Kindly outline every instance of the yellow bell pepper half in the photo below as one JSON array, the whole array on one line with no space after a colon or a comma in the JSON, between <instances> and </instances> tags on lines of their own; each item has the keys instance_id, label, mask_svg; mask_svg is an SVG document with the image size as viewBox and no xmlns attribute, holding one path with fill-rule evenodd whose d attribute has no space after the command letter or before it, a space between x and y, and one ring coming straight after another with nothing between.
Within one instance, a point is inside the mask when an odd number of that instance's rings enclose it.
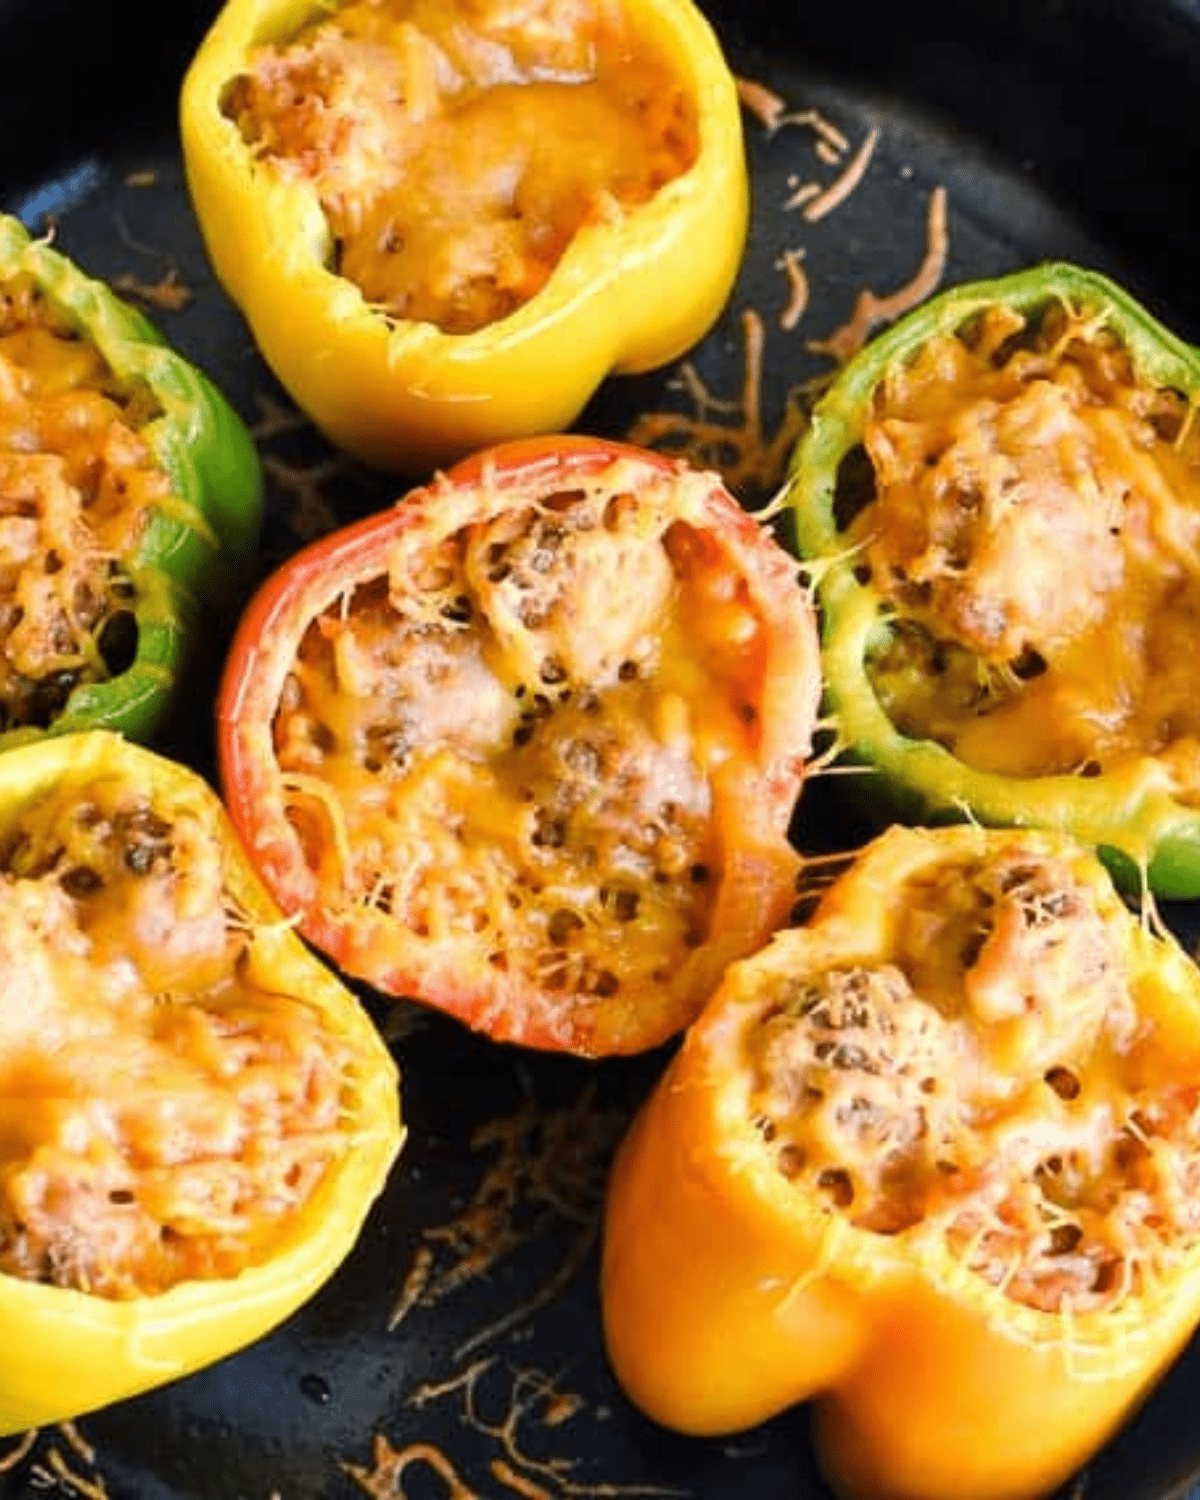
<instances>
[{"instance_id":1,"label":"yellow bell pepper half","mask_svg":"<svg viewBox=\"0 0 1200 1500\"><path fill-rule=\"evenodd\" d=\"M738 269L747 227L748 189L736 87L713 32L690 0L623 0L626 23L676 73L694 109L698 145L693 163L643 201L612 214L592 214L578 228L543 286L514 311L470 333L445 333L431 323L386 316L370 306L357 285L333 270L338 248L313 184L260 158L224 109L257 48L291 41L306 23L330 11L311 0L228 0L194 58L182 91L181 124L186 170L193 201L215 272L245 316L262 354L296 401L333 442L373 465L415 475L503 439L560 430L570 424L609 372L641 372L674 359L698 340L718 316Z\"/></svg>"},{"instance_id":2,"label":"yellow bell pepper half","mask_svg":"<svg viewBox=\"0 0 1200 1500\"><path fill-rule=\"evenodd\" d=\"M187 1374L253 1341L287 1317L329 1277L351 1248L403 1138L394 1063L356 999L304 947L257 880L214 793L193 773L102 730L18 748L0 757L0 830L7 870L21 857L21 830L50 810L87 838L100 820L79 814L82 797L140 810L119 815L160 845L127 844L115 864L144 875L152 859L172 859L183 896L182 924L208 920L187 895L198 888L183 839L166 854L167 826L197 828L203 845L215 832L224 897L247 931L237 970L259 998L249 1013L233 993L231 1036L250 1047L238 1079L261 1100L264 1074L293 1066L298 1093L312 1092L312 1049L289 1050L288 1036L324 1034L341 1070L330 1083L338 1116L323 1172L298 1206L262 1203L248 1232L250 1250L222 1274L227 1244L216 1238L214 1274L185 1279L144 1295L127 1285L111 1296L79 1288L92 1274L114 1280L126 1269L112 1260L123 1234L116 1218L139 1213L141 1195L172 1194L176 1212L161 1233L168 1254L190 1235L187 1204L245 1217L244 1204L213 1181L222 1147L213 1136L209 1160L175 1162L189 1117L211 1071L222 1065L201 1043L138 1048L119 1021L120 1005L106 1029L101 992L128 974L128 958L98 972L93 995L73 990L46 1016L49 993L37 962L22 978L24 999L6 1002L0 1026L0 1078L8 1109L0 1110L0 1367L0 1435L70 1418ZM69 855L36 879L6 876L1 894L4 961L11 964L20 932L38 928L28 903L42 901L52 922L72 891L100 890L95 871L70 874ZM131 1098L87 1094L122 1046L135 1058L158 1055L163 1071L141 1080L142 1116L123 1136L129 1151L113 1153L88 1122L112 1120ZM13 1203L30 1202L45 1182L43 1201L87 1230L103 1216L111 1235L80 1245L70 1225L48 1254L50 1277L18 1275L12 1261L37 1257L22 1240L35 1226L14 1220ZM184 994L156 995L152 1022L177 1038L223 1034L221 990L208 1019L193 1021ZM241 1164L290 1162L288 1137L262 1148L253 1128L234 1150L227 1182L236 1187ZM97 913L88 940L112 950L118 907ZM265 1013L260 1051L247 1038L245 1016ZM105 1172L129 1170L131 1188L109 1196ZM173 938L161 931L151 939L150 952L169 955ZM300 1034L273 1018L284 1009L302 1017ZM56 1282L64 1259L87 1269ZM63 1087L76 1053L82 1078ZM228 1111L210 1116L227 1140ZM78 1131L95 1136L84 1160ZM48 1041L51 1020L62 1051Z\"/></svg>"},{"instance_id":3,"label":"yellow bell pepper half","mask_svg":"<svg viewBox=\"0 0 1200 1500\"><path fill-rule=\"evenodd\" d=\"M817 1456L839 1495L873 1500L1015 1500L1049 1493L1111 1435L1176 1355L1200 1318L1200 1127L1200 975L1171 938L1156 937L1122 905L1097 861L1061 835L971 829L889 830L828 890L812 921L730 969L618 1152L607 1207L601 1290L607 1344L615 1371L631 1398L659 1423L698 1435L738 1431L813 1397Z\"/></svg>"}]
</instances>

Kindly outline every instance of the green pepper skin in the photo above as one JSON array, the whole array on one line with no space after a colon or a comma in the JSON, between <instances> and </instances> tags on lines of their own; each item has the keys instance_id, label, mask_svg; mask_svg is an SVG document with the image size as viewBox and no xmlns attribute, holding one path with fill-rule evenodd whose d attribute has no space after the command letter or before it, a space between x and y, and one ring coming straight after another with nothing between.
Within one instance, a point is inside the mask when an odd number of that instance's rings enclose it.
<instances>
[{"instance_id":1,"label":"green pepper skin","mask_svg":"<svg viewBox=\"0 0 1200 1500\"><path fill-rule=\"evenodd\" d=\"M245 427L210 381L170 348L148 319L43 241L34 241L16 218L0 214L0 281L22 273L29 275L49 302L95 345L121 380L144 383L153 393L162 411L141 433L172 483L172 502L152 513L136 555L125 562L134 587L138 641L135 659L128 669L105 682L79 685L48 729L24 727L0 733L0 750L51 735L108 727L137 740L148 738L163 721L203 609L231 606L249 577L262 515L262 475L254 442Z\"/></svg>"},{"instance_id":2,"label":"green pepper skin","mask_svg":"<svg viewBox=\"0 0 1200 1500\"><path fill-rule=\"evenodd\" d=\"M865 665L868 647L883 618L880 600L854 577L854 563L834 518L834 496L839 463L857 444L874 390L889 368L910 358L929 337L951 333L986 306L1002 302L1024 313L1059 298L1100 312L1126 346L1140 376L1200 400L1200 354L1160 324L1120 287L1101 275L1064 264L1051 264L998 279L963 286L939 296L897 323L850 361L817 407L790 466L789 493L798 551L813 567L822 614L822 651L827 713L835 722L838 740L848 759L877 769L864 790L872 805L910 822L948 822L968 817L992 826L1025 826L1064 830L1099 851L1121 882L1136 888L1144 877L1152 891L1167 898L1200 897L1200 812L1173 797L1165 769L1149 755L1127 767L1091 778L1062 774L1020 779L972 769L938 743L906 737L891 722L874 692Z\"/></svg>"}]
</instances>

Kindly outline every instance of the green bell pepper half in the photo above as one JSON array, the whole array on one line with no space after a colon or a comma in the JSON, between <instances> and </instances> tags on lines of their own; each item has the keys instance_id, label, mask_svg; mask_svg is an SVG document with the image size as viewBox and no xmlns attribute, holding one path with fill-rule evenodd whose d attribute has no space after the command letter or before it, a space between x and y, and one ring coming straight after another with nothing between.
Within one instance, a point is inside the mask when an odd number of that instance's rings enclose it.
<instances>
[{"instance_id":1,"label":"green bell pepper half","mask_svg":"<svg viewBox=\"0 0 1200 1500\"><path fill-rule=\"evenodd\" d=\"M879 772L861 790L872 807L908 822L944 822L970 818L991 826L1027 826L1066 830L1098 851L1124 885L1137 886L1143 878L1154 892L1171 899L1200 897L1200 808L1188 806L1173 795L1167 769L1150 754L1091 778L1065 773L1021 778L973 769L938 742L904 736L890 720L873 687L866 665L869 648L884 627L885 603L877 592L855 577L855 563L834 516L839 464L859 443L874 391L891 367L910 360L928 339L952 333L997 302L1029 314L1059 299L1098 313L1126 347L1138 376L1200 401L1200 354L1159 323L1125 291L1104 276L1066 264L1049 264L1005 277L961 286L937 297L896 323L849 362L814 411L811 426L798 446L789 471L789 497L799 555L811 565L821 607L825 713L832 720L843 756Z\"/></svg>"},{"instance_id":2,"label":"green bell pepper half","mask_svg":"<svg viewBox=\"0 0 1200 1500\"><path fill-rule=\"evenodd\" d=\"M133 610L138 634L135 657L129 667L105 681L78 685L47 729L24 726L0 732L0 750L42 737L105 727L144 740L162 723L205 610L232 609L250 578L262 514L262 477L256 448L248 431L212 383L171 348L148 319L43 241L33 239L18 219L0 214L0 282L28 274L50 305L97 348L121 382L148 386L160 411L140 432L172 484L170 501L152 511L135 555L122 561L134 588Z\"/></svg>"}]
</instances>

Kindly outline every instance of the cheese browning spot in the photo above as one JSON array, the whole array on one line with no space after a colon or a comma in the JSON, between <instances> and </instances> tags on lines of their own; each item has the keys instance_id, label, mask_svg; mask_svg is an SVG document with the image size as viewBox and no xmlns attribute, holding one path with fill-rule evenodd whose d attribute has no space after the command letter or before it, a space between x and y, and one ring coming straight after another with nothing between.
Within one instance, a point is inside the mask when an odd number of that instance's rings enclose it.
<instances>
[{"instance_id":1,"label":"cheese browning spot","mask_svg":"<svg viewBox=\"0 0 1200 1500\"><path fill-rule=\"evenodd\" d=\"M153 507L170 496L170 483L148 448L141 431L158 413L148 390L120 382L96 348L51 309L29 278L18 276L0 282L0 729L48 725L59 715L76 686L105 680L130 666L136 653L135 588L128 570Z\"/></svg>"},{"instance_id":2,"label":"cheese browning spot","mask_svg":"<svg viewBox=\"0 0 1200 1500\"><path fill-rule=\"evenodd\" d=\"M438 538L426 528L399 536L385 575L366 579L310 622L290 671L273 726L290 819L327 910L351 935L346 964L375 976L410 962L414 944L451 965L465 988L494 986L499 975L517 992L565 1002L568 1023L587 1031L589 1006L612 1001L618 1015L650 987L688 994L688 958L707 941L720 893L724 854L717 809L755 776L759 723L753 711L767 667L766 624L737 559L703 530L703 510L678 475L638 476L636 494L619 463L575 489L486 508Z\"/></svg>"},{"instance_id":3,"label":"cheese browning spot","mask_svg":"<svg viewBox=\"0 0 1200 1500\"><path fill-rule=\"evenodd\" d=\"M910 875L888 898L891 916L882 950L792 975L773 970L749 1044L754 1076L751 1116L779 1171L865 1231L938 1237L966 1267L1019 1302L1045 1312L1086 1312L1141 1293L1200 1236L1200 1091L1190 1079L1165 1089L1160 1082L1168 1046L1155 1036L1152 1003L1146 1005L1116 918L1098 909L1094 889L1077 878L1068 862L1044 850L1017 847L992 860L956 857Z\"/></svg>"},{"instance_id":4,"label":"cheese browning spot","mask_svg":"<svg viewBox=\"0 0 1200 1500\"><path fill-rule=\"evenodd\" d=\"M230 907L218 833L186 808L157 804L121 779L75 779L49 793L5 833L0 848L0 1273L120 1300L162 1292L184 1280L228 1277L268 1256L345 1145L344 1090L353 1055L303 999L274 992L256 957L254 936Z\"/></svg>"},{"instance_id":5,"label":"cheese browning spot","mask_svg":"<svg viewBox=\"0 0 1200 1500\"><path fill-rule=\"evenodd\" d=\"M367 300L392 318L429 322L450 333L471 333L513 312L541 289L575 235L585 226L624 216L690 167L699 153L695 106L669 68L632 31L615 0L470 4L444 0L353 0L280 46L261 48L224 103L253 151L284 179L312 184L337 244L333 269L359 286Z\"/></svg>"},{"instance_id":6,"label":"cheese browning spot","mask_svg":"<svg viewBox=\"0 0 1200 1500\"><path fill-rule=\"evenodd\" d=\"M1115 769L1146 756L1158 756L1183 801L1200 799L1200 719L1190 669L1200 620L1200 440L1181 396L1146 382L1103 319L1055 302L1029 321L1007 307L994 306L957 334L931 338L909 364L892 368L878 389L862 437L871 472L857 500L842 486L842 512L864 502L849 527L849 540L862 547L861 577L887 602L890 614L867 663L883 705L903 733L939 741L976 769L1021 776Z\"/></svg>"}]
</instances>

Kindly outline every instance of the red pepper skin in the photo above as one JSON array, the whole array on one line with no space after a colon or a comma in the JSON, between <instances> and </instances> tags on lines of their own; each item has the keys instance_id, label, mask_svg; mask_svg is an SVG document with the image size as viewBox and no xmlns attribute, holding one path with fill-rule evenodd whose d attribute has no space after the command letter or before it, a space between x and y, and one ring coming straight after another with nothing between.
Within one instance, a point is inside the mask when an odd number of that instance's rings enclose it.
<instances>
[{"instance_id":1,"label":"red pepper skin","mask_svg":"<svg viewBox=\"0 0 1200 1500\"><path fill-rule=\"evenodd\" d=\"M663 456L592 438L557 437L519 441L474 457L388 510L328 536L287 562L253 598L234 640L218 702L218 749L222 784L232 818L269 887L306 936L343 968L390 994L419 998L500 1039L586 1054L636 1051L655 1045L685 1026L729 959L749 950L783 920L792 903L798 861L785 833L799 791L819 694L815 665L815 632L808 598L798 586L795 564L711 477L697 475ZM715 550L745 577L766 638L750 768L716 812L724 855L711 929L698 952L695 981L686 990L664 983L604 1006L588 995L564 997L517 974L502 973L475 951L434 949L410 937L381 943L378 931L363 939L323 895L286 814L271 729L297 646L309 622L358 582L385 574L388 551L401 539L438 525L449 507L470 507L478 495L499 506L527 503L527 495L560 493L621 462L631 473L708 489L695 506Z\"/></svg>"}]
</instances>

